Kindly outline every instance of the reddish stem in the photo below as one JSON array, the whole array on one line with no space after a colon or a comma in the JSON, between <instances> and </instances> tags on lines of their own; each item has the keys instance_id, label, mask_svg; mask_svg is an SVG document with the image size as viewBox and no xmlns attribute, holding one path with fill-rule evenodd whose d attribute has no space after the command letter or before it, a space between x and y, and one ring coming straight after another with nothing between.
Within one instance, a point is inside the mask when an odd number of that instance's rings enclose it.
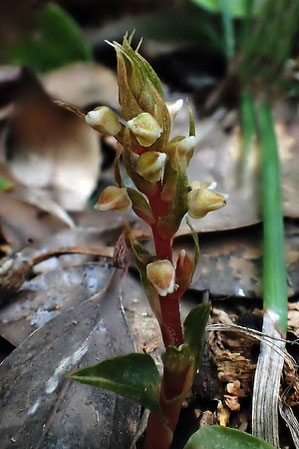
<instances>
[{"instance_id":1,"label":"reddish stem","mask_svg":"<svg viewBox=\"0 0 299 449\"><path fill-rule=\"evenodd\" d=\"M161 328L163 340L164 344L166 348L170 345L180 346L184 341L183 332L181 323L179 298L165 297L159 297L160 303L161 313L162 319Z\"/></svg>"},{"instance_id":2,"label":"reddish stem","mask_svg":"<svg viewBox=\"0 0 299 449\"><path fill-rule=\"evenodd\" d=\"M165 259L171 260L172 258L172 246L173 240L172 238L168 238L166 239L161 236L159 232L158 228L156 224L152 225L152 230L155 246L157 256L162 260Z\"/></svg>"}]
</instances>

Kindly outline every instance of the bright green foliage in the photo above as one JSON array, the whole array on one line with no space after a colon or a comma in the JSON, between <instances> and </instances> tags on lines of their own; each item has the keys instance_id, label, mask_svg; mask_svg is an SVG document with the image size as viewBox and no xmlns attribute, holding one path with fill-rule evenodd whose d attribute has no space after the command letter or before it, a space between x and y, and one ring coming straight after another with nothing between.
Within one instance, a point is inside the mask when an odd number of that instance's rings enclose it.
<instances>
[{"instance_id":1,"label":"bright green foliage","mask_svg":"<svg viewBox=\"0 0 299 449\"><path fill-rule=\"evenodd\" d=\"M207 426L209 427L204 427L192 435L184 449L274 449L274 447L268 443L256 437L254 437L244 432L222 426Z\"/></svg>"},{"instance_id":2,"label":"bright green foliage","mask_svg":"<svg viewBox=\"0 0 299 449\"><path fill-rule=\"evenodd\" d=\"M205 336L205 329L209 316L211 309L210 303L205 304L201 304L196 307L189 313L184 322L185 338L185 342L189 347L197 362L197 365L200 359L203 348Z\"/></svg>"},{"instance_id":3,"label":"bright green foliage","mask_svg":"<svg viewBox=\"0 0 299 449\"><path fill-rule=\"evenodd\" d=\"M148 354L133 354L106 360L96 365L82 369L70 375L71 378L80 382L109 390L121 395L129 398L139 403L143 406L160 414L161 410L158 398L160 387L161 379L153 359Z\"/></svg>"},{"instance_id":4,"label":"bright green foliage","mask_svg":"<svg viewBox=\"0 0 299 449\"><path fill-rule=\"evenodd\" d=\"M6 50L6 62L12 64L28 66L40 72L45 72L70 63L76 61L90 61L92 58L91 50L85 42L81 30L76 22L61 7L54 3L48 2L41 11L38 17L36 26L21 41Z\"/></svg>"},{"instance_id":5,"label":"bright green foliage","mask_svg":"<svg viewBox=\"0 0 299 449\"><path fill-rule=\"evenodd\" d=\"M226 4L230 9L232 16L240 18L246 16L248 9L248 4L255 2L254 8L254 12L257 14L265 2L265 0L226 0ZM212 12L217 13L222 13L222 0L193 0L193 2L202 7Z\"/></svg>"}]
</instances>

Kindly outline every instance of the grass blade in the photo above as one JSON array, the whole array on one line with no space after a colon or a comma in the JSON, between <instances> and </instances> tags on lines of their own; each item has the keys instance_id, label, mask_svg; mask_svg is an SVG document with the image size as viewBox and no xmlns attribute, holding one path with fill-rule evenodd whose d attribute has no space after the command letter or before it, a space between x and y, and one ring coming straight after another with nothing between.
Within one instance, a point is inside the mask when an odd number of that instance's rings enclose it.
<instances>
[{"instance_id":1,"label":"grass blade","mask_svg":"<svg viewBox=\"0 0 299 449\"><path fill-rule=\"evenodd\" d=\"M269 106L266 101L260 104L257 109L257 116L261 155L262 177L262 206L264 230L263 269L263 293L264 307L263 332L272 337L278 338L285 337L287 326L287 294L286 273L284 251L284 236L280 181L280 173L278 149L272 117ZM266 344L262 342L254 380L252 410L252 433L279 448L278 411L278 406L280 382L284 360L284 356ZM285 344L282 340L277 342L280 349L284 350Z\"/></svg>"}]
</instances>

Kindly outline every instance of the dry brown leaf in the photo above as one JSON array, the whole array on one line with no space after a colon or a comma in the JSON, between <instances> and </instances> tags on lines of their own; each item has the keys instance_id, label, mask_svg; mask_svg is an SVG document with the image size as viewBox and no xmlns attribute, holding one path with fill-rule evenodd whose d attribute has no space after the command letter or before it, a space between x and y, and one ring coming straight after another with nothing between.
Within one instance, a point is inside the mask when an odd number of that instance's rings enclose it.
<instances>
[{"instance_id":1,"label":"dry brown leaf","mask_svg":"<svg viewBox=\"0 0 299 449\"><path fill-rule=\"evenodd\" d=\"M78 210L83 208L87 199L93 190L98 179L101 160L101 154L99 148L99 141L97 133L88 127L85 122L70 112L55 104L45 92L41 85L32 73L24 69L17 78L10 82L16 88L9 100L13 102L14 109L8 118L2 137L2 152L5 156L6 164L14 178L20 183L32 188L44 190L49 193L49 198L68 210Z\"/></svg>"},{"instance_id":2,"label":"dry brown leaf","mask_svg":"<svg viewBox=\"0 0 299 449\"><path fill-rule=\"evenodd\" d=\"M49 72L42 77L42 82L45 89L51 97L76 106L80 108L86 108L87 105L108 105L115 108L119 108L118 101L118 87L115 73L111 70L101 65L93 63L77 63Z\"/></svg>"}]
</instances>

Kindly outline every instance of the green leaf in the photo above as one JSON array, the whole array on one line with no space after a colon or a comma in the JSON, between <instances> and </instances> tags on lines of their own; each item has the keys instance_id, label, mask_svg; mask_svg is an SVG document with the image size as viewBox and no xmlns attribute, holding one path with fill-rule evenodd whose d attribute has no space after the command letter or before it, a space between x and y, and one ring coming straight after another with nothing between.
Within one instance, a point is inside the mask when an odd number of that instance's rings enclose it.
<instances>
[{"instance_id":1,"label":"green leaf","mask_svg":"<svg viewBox=\"0 0 299 449\"><path fill-rule=\"evenodd\" d=\"M196 307L189 313L184 322L185 342L189 345L190 349L197 361L197 363L199 362L204 344L205 336L205 330L211 309L210 302L205 304L201 304Z\"/></svg>"},{"instance_id":2,"label":"green leaf","mask_svg":"<svg viewBox=\"0 0 299 449\"><path fill-rule=\"evenodd\" d=\"M0 192L3 191L7 190L11 188L12 188L13 184L8 180L7 179L0 176Z\"/></svg>"},{"instance_id":3,"label":"green leaf","mask_svg":"<svg viewBox=\"0 0 299 449\"><path fill-rule=\"evenodd\" d=\"M268 443L256 437L254 437L244 432L222 426L207 426L209 427L204 427L191 436L184 449L274 449L274 447Z\"/></svg>"},{"instance_id":4,"label":"green leaf","mask_svg":"<svg viewBox=\"0 0 299 449\"><path fill-rule=\"evenodd\" d=\"M76 61L88 61L92 60L91 50L85 42L80 28L73 18L58 5L54 3L49 2L43 8L37 18L37 22L28 35L23 37L22 41L9 47L5 53L6 62L12 64L29 66L38 71L44 72L70 63Z\"/></svg>"},{"instance_id":5,"label":"green leaf","mask_svg":"<svg viewBox=\"0 0 299 449\"><path fill-rule=\"evenodd\" d=\"M227 0L227 4L228 4L230 8L230 12L233 17L241 18L246 16L248 10L247 1L249 0ZM194 3L214 13L222 13L222 5L221 1L217 0L193 0ZM266 0L256 0L255 3L254 14L258 14L262 6Z\"/></svg>"},{"instance_id":6,"label":"green leaf","mask_svg":"<svg viewBox=\"0 0 299 449\"><path fill-rule=\"evenodd\" d=\"M158 400L161 382L161 379L156 366L152 358L146 354L132 354L107 360L90 367L78 370L70 375L71 378L80 382L109 390L121 395L129 398L139 403L144 407L161 414L161 408Z\"/></svg>"}]
</instances>

